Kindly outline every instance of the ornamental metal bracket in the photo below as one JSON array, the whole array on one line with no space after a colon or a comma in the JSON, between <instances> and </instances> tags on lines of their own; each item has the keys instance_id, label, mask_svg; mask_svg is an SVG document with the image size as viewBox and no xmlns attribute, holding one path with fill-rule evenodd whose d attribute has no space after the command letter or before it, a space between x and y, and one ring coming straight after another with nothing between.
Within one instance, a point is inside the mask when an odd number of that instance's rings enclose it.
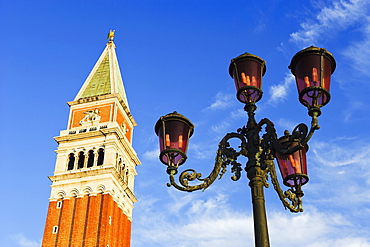
<instances>
[{"instance_id":1,"label":"ornamental metal bracket","mask_svg":"<svg viewBox=\"0 0 370 247\"><path fill-rule=\"evenodd\" d=\"M264 160L267 165L268 172L270 175L273 186L279 197L279 198L282 202L285 209L289 209L291 212L295 212L295 213L304 211L302 207L302 201L301 197L303 196L303 191L302 193L301 188L295 190L293 187L284 192L283 191L280 186L279 182L277 178L275 166L273 160Z\"/></svg>"},{"instance_id":2,"label":"ornamental metal bracket","mask_svg":"<svg viewBox=\"0 0 370 247\"><path fill-rule=\"evenodd\" d=\"M234 181L238 181L241 176L242 165L235 160L241 155L246 156L247 152L246 148L246 141L245 137L241 134L237 133L229 133L220 141L219 146L215 160L215 164L213 169L209 176L202 178L202 174L197 172L193 169L188 169L184 171L179 175L179 179L180 185L175 182L175 178L174 176L177 172L177 167L174 167L168 172L170 176L170 183L167 184L168 187L173 186L179 190L184 191L190 192L203 189L203 191L211 185L217 178L221 179L227 170L226 167L231 164L231 172L235 174L230 178ZM232 138L237 138L241 141L240 150L238 151L232 148L227 141ZM189 185L189 181L193 181L196 180L203 182L197 185Z\"/></svg>"}]
</instances>

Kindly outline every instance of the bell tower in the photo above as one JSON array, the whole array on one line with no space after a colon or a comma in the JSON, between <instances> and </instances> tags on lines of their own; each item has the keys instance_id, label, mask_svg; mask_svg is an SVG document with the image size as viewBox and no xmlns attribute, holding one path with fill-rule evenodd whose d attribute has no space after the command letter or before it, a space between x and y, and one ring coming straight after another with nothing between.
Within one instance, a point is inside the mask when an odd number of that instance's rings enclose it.
<instances>
[{"instance_id":1,"label":"bell tower","mask_svg":"<svg viewBox=\"0 0 370 247\"><path fill-rule=\"evenodd\" d=\"M130 243L133 203L137 201L133 192L136 172L135 168L140 162L132 146L133 127L137 125L130 111L115 51L114 36L114 31L110 31L107 45L74 100L68 103L70 110L67 130L61 131L59 136L54 137L58 144L54 175L49 177L52 182L47 216L42 246L47 247L65 246L88 247L102 246L107 247L129 247Z\"/></svg>"}]
</instances>

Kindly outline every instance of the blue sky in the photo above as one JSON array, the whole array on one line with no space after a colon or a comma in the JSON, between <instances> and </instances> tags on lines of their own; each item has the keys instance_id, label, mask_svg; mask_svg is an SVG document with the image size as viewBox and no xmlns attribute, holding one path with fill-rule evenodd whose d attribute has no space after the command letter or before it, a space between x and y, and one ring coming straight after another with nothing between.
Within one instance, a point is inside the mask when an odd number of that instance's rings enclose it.
<instances>
[{"instance_id":1,"label":"blue sky","mask_svg":"<svg viewBox=\"0 0 370 247\"><path fill-rule=\"evenodd\" d=\"M0 205L0 246L40 247L51 184L47 177L53 174L57 143L52 139L66 128L69 109L65 102L73 100L105 46L107 33L111 28L116 30L115 43L131 111L138 124L134 133L134 146L142 162L135 181L135 193L139 201L135 204L132 234L132 247L156 247L253 246L253 229L250 193L245 173L238 182L232 182L229 172L204 192L183 193L166 186L168 179L163 165L158 161L158 143L153 127L159 117L175 110L189 118L196 126L194 134L190 141L189 158L184 167L196 169L206 175L212 170L217 144L226 133L234 131L245 124L246 118L242 104L236 100L233 82L228 73L229 60L247 51L267 61L267 72L263 79L264 96L258 104L257 119L268 118L274 122L280 136L285 129L292 130L296 124L310 122L306 108L299 103L295 84L287 67L293 55L303 48L313 45L325 48L333 54L337 62L337 68L333 76L331 88L332 100L323 110L318 123L322 126L309 143L308 161L310 181L304 186L303 213L293 214L284 209L273 188L265 189L271 246L298 245L308 247L336 246L357 247L370 246L370 157L369 111L370 77L370 3L366 0L321 0L317 1L248 0L156 0L128 1L124 0L10 1L0 0L0 103L2 119L0 125L2 160L0 167L0 184L4 197Z\"/></svg>"}]
</instances>

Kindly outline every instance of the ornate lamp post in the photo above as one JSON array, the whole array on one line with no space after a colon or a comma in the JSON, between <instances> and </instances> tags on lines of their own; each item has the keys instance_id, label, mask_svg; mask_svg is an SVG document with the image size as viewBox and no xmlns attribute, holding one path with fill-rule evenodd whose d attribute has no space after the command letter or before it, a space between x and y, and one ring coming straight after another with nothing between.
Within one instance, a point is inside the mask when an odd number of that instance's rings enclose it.
<instances>
[{"instance_id":1,"label":"ornate lamp post","mask_svg":"<svg viewBox=\"0 0 370 247\"><path fill-rule=\"evenodd\" d=\"M233 133L229 133L220 141L213 170L208 177L202 178L201 174L192 169L188 169L182 172L179 177L179 184L175 180L175 176L178 172L178 167L186 161L186 152L189 139L193 133L194 125L186 118L176 112L160 117L155 126L155 131L159 138L160 146L160 161L166 165L170 181L168 185L180 190L189 192L208 188L215 181L217 177L221 178L226 171L227 166L231 166L231 172L235 174L230 178L235 181L241 177L242 165L236 161L240 155L249 158L244 168L250 181L249 184L251 188L255 235L255 246L262 247L269 246L269 242L264 195L264 187L268 187L267 179L270 174L272 184L285 208L293 212L302 212L302 199L303 195L302 186L308 182L306 155L308 148L307 144L315 131L319 129L318 118L321 114L320 108L328 103L330 99L329 91L331 74L334 72L336 64L334 57L324 49L311 46L297 53L293 58L289 67L295 77L299 95L299 101L308 108L308 114L312 117L310 129L304 124L300 124L294 128L291 134L286 130L283 137L278 138L273 124L267 117L257 123L255 119L256 102L262 98L262 78L266 70L265 62L257 56L247 53L241 55L232 60L229 69L229 73L234 80L237 92L237 99L245 104L244 109L248 114L247 124ZM284 185L289 188L284 192L280 187L277 177L274 162L276 157ZM231 138L239 139L240 145L237 150L233 149L228 142ZM189 181L199 180L202 183L190 186Z\"/></svg>"}]
</instances>

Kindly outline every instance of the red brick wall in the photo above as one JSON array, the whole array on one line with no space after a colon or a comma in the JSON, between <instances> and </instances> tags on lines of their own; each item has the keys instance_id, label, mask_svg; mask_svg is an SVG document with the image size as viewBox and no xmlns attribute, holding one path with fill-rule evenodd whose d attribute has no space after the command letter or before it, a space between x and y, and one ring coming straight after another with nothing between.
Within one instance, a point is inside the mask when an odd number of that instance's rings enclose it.
<instances>
[{"instance_id":1,"label":"red brick wall","mask_svg":"<svg viewBox=\"0 0 370 247\"><path fill-rule=\"evenodd\" d=\"M123 237L124 235L123 242L123 246L126 247L130 247L131 228L131 222L127 217L123 217L123 218L122 222L123 221L125 222L125 226L123 230Z\"/></svg>"},{"instance_id":2,"label":"red brick wall","mask_svg":"<svg viewBox=\"0 0 370 247\"><path fill-rule=\"evenodd\" d=\"M61 209L60 221L58 226L57 241L57 246L65 247L69 246L70 232L71 234L72 226L72 220L74 205L74 198L69 199L63 200L63 204Z\"/></svg>"},{"instance_id":3,"label":"red brick wall","mask_svg":"<svg viewBox=\"0 0 370 247\"><path fill-rule=\"evenodd\" d=\"M75 211L76 211L75 216L73 220L73 227L71 239L71 246L83 246L83 242L85 230L85 228L88 212L89 197L90 196L86 195L85 196L76 198L76 202Z\"/></svg>"},{"instance_id":4,"label":"red brick wall","mask_svg":"<svg viewBox=\"0 0 370 247\"><path fill-rule=\"evenodd\" d=\"M56 209L57 201L51 201L49 204L47 219L44 232L44 237L43 241L42 246L49 247L54 246L57 239L57 234L53 234L52 232L54 226L58 226L60 217L61 209Z\"/></svg>"},{"instance_id":5,"label":"red brick wall","mask_svg":"<svg viewBox=\"0 0 370 247\"><path fill-rule=\"evenodd\" d=\"M113 209L113 213L112 224L114 226L112 230L111 237L111 241L114 246L123 246L122 242L123 238L123 236L124 235L120 234L120 229L122 217L121 218L122 211L120 208L116 207Z\"/></svg>"},{"instance_id":6,"label":"red brick wall","mask_svg":"<svg viewBox=\"0 0 370 247\"><path fill-rule=\"evenodd\" d=\"M77 198L73 197L69 199L64 199L61 209L56 209L57 201L50 201L46 222L42 247L65 247L105 247L108 245L111 247L130 247L131 223L128 218L118 206L118 205L109 194L98 194L96 195L87 195ZM58 225L58 232L53 234L53 227Z\"/></svg>"}]
</instances>

